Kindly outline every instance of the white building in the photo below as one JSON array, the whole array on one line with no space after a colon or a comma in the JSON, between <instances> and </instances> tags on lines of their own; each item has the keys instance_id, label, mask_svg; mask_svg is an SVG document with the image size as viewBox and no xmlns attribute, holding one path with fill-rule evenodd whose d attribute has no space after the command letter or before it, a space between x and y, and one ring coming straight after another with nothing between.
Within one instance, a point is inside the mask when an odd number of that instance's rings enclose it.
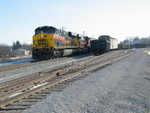
<instances>
[{"instance_id":1,"label":"white building","mask_svg":"<svg viewBox=\"0 0 150 113\"><path fill-rule=\"evenodd\" d=\"M28 50L23 49L19 49L17 50L13 50L12 52L13 56L26 56L31 54L32 53Z\"/></svg>"}]
</instances>

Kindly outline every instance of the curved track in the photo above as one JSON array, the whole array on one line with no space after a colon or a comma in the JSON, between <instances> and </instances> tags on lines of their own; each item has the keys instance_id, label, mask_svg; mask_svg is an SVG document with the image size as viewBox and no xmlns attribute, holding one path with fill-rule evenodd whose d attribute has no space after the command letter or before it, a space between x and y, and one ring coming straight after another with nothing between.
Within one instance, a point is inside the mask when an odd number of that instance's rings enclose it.
<instances>
[{"instance_id":1,"label":"curved track","mask_svg":"<svg viewBox=\"0 0 150 113\"><path fill-rule=\"evenodd\" d=\"M34 103L39 101L47 95L53 91L58 90L62 90L64 87L67 83L76 79L80 79L80 77L82 77L87 73L92 71L97 70L108 65L110 65L115 62L132 54L134 52L132 51L128 51L128 52L117 56L101 60L98 59L102 56L93 56L85 57L85 58L78 61L75 61L61 65L57 67L51 68L47 70L24 77L10 81L0 84L0 94L1 92L0 99L0 105L1 111L17 110L21 110L29 108Z\"/></svg>"}]
</instances>

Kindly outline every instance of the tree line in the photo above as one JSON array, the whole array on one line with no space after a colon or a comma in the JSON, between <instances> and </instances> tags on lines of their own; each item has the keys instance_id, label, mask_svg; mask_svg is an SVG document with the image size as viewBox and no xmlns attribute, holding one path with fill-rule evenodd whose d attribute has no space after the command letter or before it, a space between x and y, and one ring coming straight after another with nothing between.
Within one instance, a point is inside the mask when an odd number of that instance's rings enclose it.
<instances>
[{"instance_id":1,"label":"tree line","mask_svg":"<svg viewBox=\"0 0 150 113\"><path fill-rule=\"evenodd\" d=\"M137 36L135 37L129 37L123 41L119 43L122 44L126 44L130 45L131 48L145 48L150 47L150 36L146 37L143 37L141 38Z\"/></svg>"},{"instance_id":2,"label":"tree line","mask_svg":"<svg viewBox=\"0 0 150 113\"><path fill-rule=\"evenodd\" d=\"M145 37L141 38L137 36L135 37L129 37L120 43L126 44L130 44L143 43L150 43L150 35L149 37Z\"/></svg>"},{"instance_id":3,"label":"tree line","mask_svg":"<svg viewBox=\"0 0 150 113\"><path fill-rule=\"evenodd\" d=\"M31 51L32 49L32 44L28 44L24 43L22 44L18 41L14 42L13 43L13 44L9 46L10 45L4 44L0 44L0 60L6 60L6 59L14 56L16 56L12 54L12 52L18 49L23 49Z\"/></svg>"}]
</instances>

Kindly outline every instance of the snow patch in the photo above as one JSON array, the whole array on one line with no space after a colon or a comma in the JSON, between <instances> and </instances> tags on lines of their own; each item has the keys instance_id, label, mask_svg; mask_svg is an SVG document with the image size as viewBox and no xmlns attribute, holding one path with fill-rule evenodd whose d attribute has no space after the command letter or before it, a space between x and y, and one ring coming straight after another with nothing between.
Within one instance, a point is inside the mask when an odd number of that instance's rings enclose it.
<instances>
[{"instance_id":1,"label":"snow patch","mask_svg":"<svg viewBox=\"0 0 150 113\"><path fill-rule=\"evenodd\" d=\"M31 58L27 59L19 60L8 62L4 63L0 63L0 66L8 65L12 64L16 64L21 63L35 61Z\"/></svg>"},{"instance_id":2,"label":"snow patch","mask_svg":"<svg viewBox=\"0 0 150 113\"><path fill-rule=\"evenodd\" d=\"M29 90L31 90L37 88L44 85L48 84L48 82L42 84L40 84L36 86L35 86Z\"/></svg>"},{"instance_id":3,"label":"snow patch","mask_svg":"<svg viewBox=\"0 0 150 113\"><path fill-rule=\"evenodd\" d=\"M18 93L14 93L16 94L9 96L9 98L14 97L18 95L22 94L22 92Z\"/></svg>"},{"instance_id":4,"label":"snow patch","mask_svg":"<svg viewBox=\"0 0 150 113\"><path fill-rule=\"evenodd\" d=\"M40 84L36 86L35 86L29 90L31 90L34 89L47 84L47 81L46 83ZM18 92L20 93L16 93L10 96L9 97L9 98L14 97L23 93L24 92Z\"/></svg>"}]
</instances>

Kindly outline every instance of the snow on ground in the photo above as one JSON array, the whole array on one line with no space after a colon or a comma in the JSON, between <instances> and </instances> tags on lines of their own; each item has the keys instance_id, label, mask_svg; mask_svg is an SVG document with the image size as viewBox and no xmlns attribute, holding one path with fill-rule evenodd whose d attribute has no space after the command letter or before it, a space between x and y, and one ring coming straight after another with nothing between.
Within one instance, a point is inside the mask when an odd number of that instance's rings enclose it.
<instances>
[{"instance_id":1,"label":"snow on ground","mask_svg":"<svg viewBox=\"0 0 150 113\"><path fill-rule=\"evenodd\" d=\"M31 58L33 56L29 55L25 55L27 56L19 56L10 58L10 60L15 60L22 59Z\"/></svg>"},{"instance_id":2,"label":"snow on ground","mask_svg":"<svg viewBox=\"0 0 150 113\"><path fill-rule=\"evenodd\" d=\"M19 63L30 62L34 60L31 58L27 59L25 59L12 61L3 63L0 63L0 66L8 65L13 64L18 64Z\"/></svg>"},{"instance_id":3,"label":"snow on ground","mask_svg":"<svg viewBox=\"0 0 150 113\"><path fill-rule=\"evenodd\" d=\"M1 63L0 62L0 66L8 65L13 64L15 64L27 62L34 61L31 57L31 55L29 56L22 56L14 57L10 58L10 61L9 62Z\"/></svg>"},{"instance_id":4,"label":"snow on ground","mask_svg":"<svg viewBox=\"0 0 150 113\"><path fill-rule=\"evenodd\" d=\"M150 72L149 68L144 68L150 66L150 59L149 55L143 52L143 50L136 50L136 51L133 55L126 58L96 72L90 73L85 78L81 80L76 81L70 84L67 88L60 92L55 92L51 94L45 99L38 103L32 106L32 108L25 111L22 113L146 113L150 112Z\"/></svg>"}]
</instances>

